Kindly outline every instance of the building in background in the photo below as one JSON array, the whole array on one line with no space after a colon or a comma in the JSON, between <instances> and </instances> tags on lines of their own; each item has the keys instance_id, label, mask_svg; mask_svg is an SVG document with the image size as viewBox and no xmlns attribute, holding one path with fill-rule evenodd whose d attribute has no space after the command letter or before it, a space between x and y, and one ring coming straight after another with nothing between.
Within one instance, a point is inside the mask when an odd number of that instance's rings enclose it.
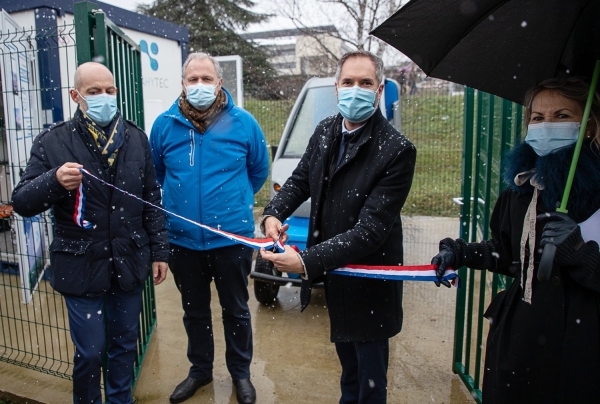
<instances>
[{"instance_id":1,"label":"building in background","mask_svg":"<svg viewBox=\"0 0 600 404\"><path fill-rule=\"evenodd\" d=\"M0 0L0 9L4 9L22 29L28 32L35 31L38 36L51 37L53 32L58 32L61 39L61 44L37 42L37 53L42 56L36 58L42 61L45 57L48 63L38 63L39 86L43 92L40 105L43 126L56 122L70 119L74 110L68 95L68 89L72 84L72 76L76 67L74 53L69 55L73 39L72 35L74 0ZM147 16L97 1L92 1L112 21L140 46L142 54L142 67L145 119L145 129L148 134L155 118L169 107L181 92L180 76L182 63L188 55L189 30L185 27ZM2 40L6 42L6 35Z\"/></svg>"},{"instance_id":2,"label":"building in background","mask_svg":"<svg viewBox=\"0 0 600 404\"><path fill-rule=\"evenodd\" d=\"M352 49L339 38L339 34L334 25L307 28L285 29L241 34L241 37L256 44L267 51L271 65L282 75L330 76L334 74L338 59L345 53Z\"/></svg>"}]
</instances>

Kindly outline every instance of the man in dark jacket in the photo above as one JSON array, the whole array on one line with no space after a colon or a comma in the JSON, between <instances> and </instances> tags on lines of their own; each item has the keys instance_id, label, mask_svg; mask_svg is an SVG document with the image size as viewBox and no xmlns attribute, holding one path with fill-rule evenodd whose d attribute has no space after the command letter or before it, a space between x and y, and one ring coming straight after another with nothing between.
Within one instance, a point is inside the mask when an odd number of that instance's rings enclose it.
<instances>
[{"instance_id":1,"label":"man in dark jacket","mask_svg":"<svg viewBox=\"0 0 600 404\"><path fill-rule=\"evenodd\" d=\"M383 62L368 51L346 53L340 60L336 74L336 93L341 114L327 118L318 125L301 160L292 175L265 209L262 224L266 236L287 240L287 225L281 224L304 201L311 197L311 213L307 249L298 254L287 245L284 253L277 254L261 250L262 257L273 262L276 268L282 271L302 274L301 304L303 309L309 304L311 283L325 275L325 289L331 324L331 339L334 343L342 366L340 403L386 403L387 369L389 353L389 338L400 332L402 323L402 282L343 276L329 272L348 264L383 265L401 265L403 261L402 228L400 213L412 183L416 156L416 150L409 140L392 127L377 108L383 89Z\"/></svg>"},{"instance_id":2,"label":"man in dark jacket","mask_svg":"<svg viewBox=\"0 0 600 404\"><path fill-rule=\"evenodd\" d=\"M76 348L73 373L73 402L78 403L102 403L100 383L102 361L107 340L108 360L106 367L106 396L110 403L132 404L131 388L143 287L152 263L154 283L158 285L165 279L169 250L163 212L115 190L88 176L82 176L82 167L103 180L155 205L160 204L160 189L157 182L147 137L141 129L121 117L116 105L116 92L113 75L105 66L94 62L82 64L75 72L75 88L70 90L71 99L79 105L73 119L53 125L38 135L32 147L30 160L11 198L15 213L29 217L53 207L56 222L51 247L51 285L64 296L68 311L71 336Z\"/></svg>"}]
</instances>

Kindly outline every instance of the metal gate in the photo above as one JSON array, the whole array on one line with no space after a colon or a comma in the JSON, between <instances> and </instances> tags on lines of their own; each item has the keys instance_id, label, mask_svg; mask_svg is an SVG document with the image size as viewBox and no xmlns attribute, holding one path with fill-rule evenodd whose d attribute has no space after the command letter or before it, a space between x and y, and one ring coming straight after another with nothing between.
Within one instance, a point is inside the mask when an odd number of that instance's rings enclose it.
<instances>
[{"instance_id":1,"label":"metal gate","mask_svg":"<svg viewBox=\"0 0 600 404\"><path fill-rule=\"evenodd\" d=\"M58 23L56 16L42 17L49 22L46 27L30 29L4 29L0 34L1 75L5 78L0 101L0 112L9 107L15 114L0 113L0 147L6 143L6 149L0 148L0 360L71 380L74 350L69 336L68 317L62 296L54 291L45 280L45 270L49 264L48 247L52 237L52 217L48 212L35 219L25 219L11 215L10 202L11 177L18 179L27 161L32 140L42 129L53 122L68 119L70 108L68 90L73 84L73 76L76 66L87 61L95 61L105 64L114 74L116 85L119 89L118 100L123 117L133 121L143 129L144 121L140 50L138 45L128 37L93 3L75 3L74 24ZM134 370L134 388L156 321L154 285L150 277L145 283L138 341L138 354ZM19 234L28 229L31 236L23 238ZM16 155L9 164L11 152Z\"/></svg>"},{"instance_id":2,"label":"metal gate","mask_svg":"<svg viewBox=\"0 0 600 404\"><path fill-rule=\"evenodd\" d=\"M475 242L490 238L489 222L492 209L500 193L504 188L502 177L504 167L502 158L511 147L521 139L522 127L522 106L489 94L466 87L465 94L463 151L462 198L460 229L461 238L468 242ZM463 287L457 291L453 361L453 371L459 375L478 403L482 401L481 387L484 362L485 345L484 338L488 330L488 324L482 315L492 298L501 290L509 286L512 279L483 270L469 269L464 267L458 270Z\"/></svg>"}]
</instances>

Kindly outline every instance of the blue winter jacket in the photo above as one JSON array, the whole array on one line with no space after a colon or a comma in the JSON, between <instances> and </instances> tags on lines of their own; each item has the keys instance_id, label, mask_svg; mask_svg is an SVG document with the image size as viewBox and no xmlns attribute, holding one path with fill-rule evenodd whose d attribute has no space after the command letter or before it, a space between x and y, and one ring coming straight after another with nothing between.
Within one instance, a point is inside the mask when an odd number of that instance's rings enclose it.
<instances>
[{"instance_id":1,"label":"blue winter jacket","mask_svg":"<svg viewBox=\"0 0 600 404\"><path fill-rule=\"evenodd\" d=\"M266 143L262 130L253 116L243 109L235 106L229 93L224 88L227 98L227 105L208 127L204 134L200 134L189 120L179 112L178 98L170 108L156 119L151 130L150 141L157 179L163 190L163 204L164 208L194 221L229 232L248 237L253 237L254 231L253 209L254 205L254 194L260 190L268 175L269 161ZM233 245L233 241L210 232L172 215L167 215L166 225L171 243L194 250L208 250Z\"/></svg>"}]
</instances>

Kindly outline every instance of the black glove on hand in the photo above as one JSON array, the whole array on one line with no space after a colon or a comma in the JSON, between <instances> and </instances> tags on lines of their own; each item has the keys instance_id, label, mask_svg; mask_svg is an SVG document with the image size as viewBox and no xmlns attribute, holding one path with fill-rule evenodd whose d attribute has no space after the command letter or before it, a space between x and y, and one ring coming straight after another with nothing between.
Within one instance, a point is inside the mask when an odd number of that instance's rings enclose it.
<instances>
[{"instance_id":1,"label":"black glove on hand","mask_svg":"<svg viewBox=\"0 0 600 404\"><path fill-rule=\"evenodd\" d=\"M438 288L442 284L448 288L451 286L448 280L441 280L447 268L452 268L455 260L455 255L452 250L445 246L441 246L438 254L432 258L431 264L439 266L436 270L436 274L439 280L434 282Z\"/></svg>"},{"instance_id":2,"label":"black glove on hand","mask_svg":"<svg viewBox=\"0 0 600 404\"><path fill-rule=\"evenodd\" d=\"M567 214L559 212L553 212L551 213L541 214L536 217L539 222L547 222L544 226L542 236L540 241L540 245L543 246L547 244L553 244L558 247L568 239L573 233L577 231L579 227L577 223L570 218Z\"/></svg>"}]
</instances>

